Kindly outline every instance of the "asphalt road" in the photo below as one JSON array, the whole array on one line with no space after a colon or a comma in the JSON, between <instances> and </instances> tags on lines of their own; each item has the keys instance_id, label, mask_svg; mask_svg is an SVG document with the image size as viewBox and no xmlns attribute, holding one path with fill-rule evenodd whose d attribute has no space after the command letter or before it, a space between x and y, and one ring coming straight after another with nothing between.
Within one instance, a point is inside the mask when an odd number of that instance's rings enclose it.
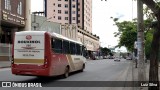
<instances>
[{"instance_id":1,"label":"asphalt road","mask_svg":"<svg viewBox=\"0 0 160 90\"><path fill-rule=\"evenodd\" d=\"M12 75L11 72L10 68L2 69L0 69L0 81L21 81L25 83L32 82L38 82L42 83L42 86L49 86L51 87L33 88L13 88L11 89L14 90L22 90L20 89L27 90L48 90L86 90L123 90L125 89L122 87L118 87L114 88L110 87L95 87L95 86L100 84L98 83L102 83L100 85L107 82L104 81L129 81L132 79L127 79L128 75L128 72L131 71L131 61L125 60L123 59L119 62L112 59L105 59L103 60L93 60L87 61L86 67L84 71L85 72L76 72L71 74L68 78L64 79L59 76L58 77L46 78L38 78L35 76L20 76ZM0 88L0 90L10 90L11 88ZM56 87L52 87L52 85L59 85L60 82L62 86ZM72 87L67 86L68 84L68 83L73 85L74 86L75 84L75 87L70 86ZM90 86L88 88L87 83L93 83L88 85ZM79 84L79 87L77 87L78 85L76 84ZM126 89L125 90L129 90L127 89ZM85 86L86 84L86 88Z\"/></svg>"}]
</instances>

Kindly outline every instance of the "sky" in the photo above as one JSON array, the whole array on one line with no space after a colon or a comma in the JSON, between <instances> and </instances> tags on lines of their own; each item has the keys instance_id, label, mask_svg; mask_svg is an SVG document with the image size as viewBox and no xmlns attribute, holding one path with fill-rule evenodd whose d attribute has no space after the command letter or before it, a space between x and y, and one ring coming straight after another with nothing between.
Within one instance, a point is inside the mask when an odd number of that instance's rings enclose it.
<instances>
[{"instance_id":1,"label":"sky","mask_svg":"<svg viewBox=\"0 0 160 90\"><path fill-rule=\"evenodd\" d=\"M102 47L108 47L110 48L116 46L118 43L119 37L115 38L113 33L118 31L118 28L115 26L113 21L110 17L120 18L119 19L120 21L129 20L133 20L131 19L136 18L137 14L136 2L132 2L132 0L106 0L108 1L102 0L92 0L92 33L98 35L100 38L100 43ZM31 11L42 11L43 9L43 0L31 0ZM126 51L124 47L121 48L122 51Z\"/></svg>"}]
</instances>

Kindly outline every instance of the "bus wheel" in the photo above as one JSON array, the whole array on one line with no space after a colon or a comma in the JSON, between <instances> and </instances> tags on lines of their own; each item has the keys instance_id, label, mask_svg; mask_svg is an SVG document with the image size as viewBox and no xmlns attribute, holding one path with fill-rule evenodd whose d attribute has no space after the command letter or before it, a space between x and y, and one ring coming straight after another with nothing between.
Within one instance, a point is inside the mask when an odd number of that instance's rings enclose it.
<instances>
[{"instance_id":1,"label":"bus wheel","mask_svg":"<svg viewBox=\"0 0 160 90\"><path fill-rule=\"evenodd\" d=\"M83 64L82 69L81 68L80 72L83 72L85 68L85 64Z\"/></svg>"},{"instance_id":2,"label":"bus wheel","mask_svg":"<svg viewBox=\"0 0 160 90\"><path fill-rule=\"evenodd\" d=\"M63 77L66 78L69 76L69 68L68 65L65 69L65 71Z\"/></svg>"}]
</instances>

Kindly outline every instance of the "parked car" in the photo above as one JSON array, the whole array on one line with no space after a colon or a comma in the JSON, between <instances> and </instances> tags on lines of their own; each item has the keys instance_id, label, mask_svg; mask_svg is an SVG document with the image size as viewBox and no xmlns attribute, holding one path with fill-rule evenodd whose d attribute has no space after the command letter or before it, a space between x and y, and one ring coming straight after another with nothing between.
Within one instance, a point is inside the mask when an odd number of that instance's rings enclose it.
<instances>
[{"instance_id":1,"label":"parked car","mask_svg":"<svg viewBox=\"0 0 160 90\"><path fill-rule=\"evenodd\" d=\"M115 57L114 61L120 61L121 58L119 57Z\"/></svg>"},{"instance_id":2,"label":"parked car","mask_svg":"<svg viewBox=\"0 0 160 90\"><path fill-rule=\"evenodd\" d=\"M103 56L103 59L107 59L107 56Z\"/></svg>"},{"instance_id":3,"label":"parked car","mask_svg":"<svg viewBox=\"0 0 160 90\"><path fill-rule=\"evenodd\" d=\"M114 56L109 56L108 59L114 59Z\"/></svg>"},{"instance_id":4,"label":"parked car","mask_svg":"<svg viewBox=\"0 0 160 90\"><path fill-rule=\"evenodd\" d=\"M132 58L131 57L127 57L126 60L132 60Z\"/></svg>"},{"instance_id":5,"label":"parked car","mask_svg":"<svg viewBox=\"0 0 160 90\"><path fill-rule=\"evenodd\" d=\"M113 61L120 61L120 59L116 59Z\"/></svg>"}]
</instances>

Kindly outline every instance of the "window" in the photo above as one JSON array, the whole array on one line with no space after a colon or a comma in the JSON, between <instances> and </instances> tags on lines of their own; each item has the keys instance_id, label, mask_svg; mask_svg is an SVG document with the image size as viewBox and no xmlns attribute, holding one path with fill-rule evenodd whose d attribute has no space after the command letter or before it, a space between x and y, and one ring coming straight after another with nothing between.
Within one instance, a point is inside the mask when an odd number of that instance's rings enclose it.
<instances>
[{"instance_id":1,"label":"window","mask_svg":"<svg viewBox=\"0 0 160 90\"><path fill-rule=\"evenodd\" d=\"M75 14L75 11L72 11L72 14Z\"/></svg>"},{"instance_id":2,"label":"window","mask_svg":"<svg viewBox=\"0 0 160 90\"><path fill-rule=\"evenodd\" d=\"M65 14L68 14L68 11L65 11Z\"/></svg>"},{"instance_id":3,"label":"window","mask_svg":"<svg viewBox=\"0 0 160 90\"><path fill-rule=\"evenodd\" d=\"M80 23L80 20L78 20L78 23Z\"/></svg>"},{"instance_id":4,"label":"window","mask_svg":"<svg viewBox=\"0 0 160 90\"><path fill-rule=\"evenodd\" d=\"M10 10L11 12L11 4L10 0L5 0L5 8L6 10Z\"/></svg>"},{"instance_id":5,"label":"window","mask_svg":"<svg viewBox=\"0 0 160 90\"><path fill-rule=\"evenodd\" d=\"M61 16L58 16L58 20L61 20Z\"/></svg>"},{"instance_id":6,"label":"window","mask_svg":"<svg viewBox=\"0 0 160 90\"><path fill-rule=\"evenodd\" d=\"M76 50L75 43L71 42L70 43L70 48L71 52L70 50L71 54L76 54Z\"/></svg>"},{"instance_id":7,"label":"window","mask_svg":"<svg viewBox=\"0 0 160 90\"><path fill-rule=\"evenodd\" d=\"M57 0L60 1L62 0Z\"/></svg>"},{"instance_id":8,"label":"window","mask_svg":"<svg viewBox=\"0 0 160 90\"><path fill-rule=\"evenodd\" d=\"M78 44L76 44L76 53L77 55L81 55L81 46Z\"/></svg>"},{"instance_id":9,"label":"window","mask_svg":"<svg viewBox=\"0 0 160 90\"><path fill-rule=\"evenodd\" d=\"M75 8L75 5L72 5L73 8Z\"/></svg>"},{"instance_id":10,"label":"window","mask_svg":"<svg viewBox=\"0 0 160 90\"><path fill-rule=\"evenodd\" d=\"M75 20L75 17L73 17L73 20Z\"/></svg>"},{"instance_id":11,"label":"window","mask_svg":"<svg viewBox=\"0 0 160 90\"><path fill-rule=\"evenodd\" d=\"M63 53L67 54L71 54L70 53L69 41L65 41L64 39L63 44Z\"/></svg>"},{"instance_id":12,"label":"window","mask_svg":"<svg viewBox=\"0 0 160 90\"><path fill-rule=\"evenodd\" d=\"M65 17L65 20L68 20L68 17Z\"/></svg>"},{"instance_id":13,"label":"window","mask_svg":"<svg viewBox=\"0 0 160 90\"><path fill-rule=\"evenodd\" d=\"M52 51L56 53L62 53L62 40L58 39L55 38L54 40L52 37L51 41Z\"/></svg>"},{"instance_id":14,"label":"window","mask_svg":"<svg viewBox=\"0 0 160 90\"><path fill-rule=\"evenodd\" d=\"M58 4L58 7L61 7L61 4Z\"/></svg>"},{"instance_id":15,"label":"window","mask_svg":"<svg viewBox=\"0 0 160 90\"><path fill-rule=\"evenodd\" d=\"M58 13L61 13L61 10L58 10Z\"/></svg>"},{"instance_id":16,"label":"window","mask_svg":"<svg viewBox=\"0 0 160 90\"><path fill-rule=\"evenodd\" d=\"M20 15L22 15L22 2L19 2L17 9L17 13Z\"/></svg>"},{"instance_id":17,"label":"window","mask_svg":"<svg viewBox=\"0 0 160 90\"><path fill-rule=\"evenodd\" d=\"M68 8L68 4L65 4L65 8Z\"/></svg>"},{"instance_id":18,"label":"window","mask_svg":"<svg viewBox=\"0 0 160 90\"><path fill-rule=\"evenodd\" d=\"M67 1L69 0L64 0Z\"/></svg>"}]
</instances>

